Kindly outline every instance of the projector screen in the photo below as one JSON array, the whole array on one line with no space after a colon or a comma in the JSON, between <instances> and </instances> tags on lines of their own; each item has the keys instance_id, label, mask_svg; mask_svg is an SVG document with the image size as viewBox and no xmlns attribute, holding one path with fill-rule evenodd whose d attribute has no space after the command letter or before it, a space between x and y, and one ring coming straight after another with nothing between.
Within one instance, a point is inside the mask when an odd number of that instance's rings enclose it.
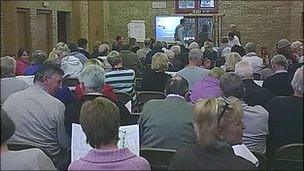
<instances>
[{"instance_id":1,"label":"projector screen","mask_svg":"<svg viewBox=\"0 0 304 171\"><path fill-rule=\"evenodd\" d=\"M155 27L156 35L156 40L159 41L165 41L168 43L173 43L174 41L174 35L176 26L179 25L180 21L183 17L184 16L156 16L155 22L156 29Z\"/></svg>"}]
</instances>

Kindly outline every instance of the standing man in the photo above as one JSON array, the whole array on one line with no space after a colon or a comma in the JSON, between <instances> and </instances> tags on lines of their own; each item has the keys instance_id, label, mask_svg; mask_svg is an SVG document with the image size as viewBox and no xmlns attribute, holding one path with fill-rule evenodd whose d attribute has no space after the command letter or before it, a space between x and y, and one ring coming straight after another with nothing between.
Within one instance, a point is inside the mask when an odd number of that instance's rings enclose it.
<instances>
[{"instance_id":1,"label":"standing man","mask_svg":"<svg viewBox=\"0 0 304 171\"><path fill-rule=\"evenodd\" d=\"M174 39L175 41L179 41L183 43L184 45L185 43L184 39L185 37L185 19L181 19L180 22L180 23L175 29Z\"/></svg>"}]
</instances>

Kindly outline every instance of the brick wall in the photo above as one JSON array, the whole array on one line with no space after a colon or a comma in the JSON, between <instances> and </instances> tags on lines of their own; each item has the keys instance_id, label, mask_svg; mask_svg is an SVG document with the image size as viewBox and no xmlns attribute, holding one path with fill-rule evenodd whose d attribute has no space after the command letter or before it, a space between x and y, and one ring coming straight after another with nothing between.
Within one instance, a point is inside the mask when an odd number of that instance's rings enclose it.
<instances>
[{"instance_id":1,"label":"brick wall","mask_svg":"<svg viewBox=\"0 0 304 171\"><path fill-rule=\"evenodd\" d=\"M269 1L259 0L221 0L219 4L219 13L224 14L222 21L222 34L224 35L229 32L228 28L231 23L236 24L241 32L243 45L250 41L257 44L258 54L261 46L266 46L270 52L274 52L274 46L277 41L282 38L286 38L292 41L299 40L303 40L303 22L302 18L303 6L303 1L291 0L273 0ZM131 19L146 20L146 36L149 37L154 36L154 19L156 15L166 15L175 14L174 0L167 0L167 8L163 9L152 9L152 1L118 1L104 1L105 7L104 15L105 29L105 37L106 41L112 42L117 34L120 34L127 38L127 24Z\"/></svg>"},{"instance_id":2,"label":"brick wall","mask_svg":"<svg viewBox=\"0 0 304 171\"><path fill-rule=\"evenodd\" d=\"M132 20L145 20L146 33L146 37L150 37L154 36L154 21L156 15L169 15L174 14L174 1L167 1L167 8L161 9L152 9L152 1L118 1L104 1L105 5L104 17L106 27L105 30L107 32L105 38L106 36L107 41L111 42L115 39L116 35L120 34L126 38L127 36L127 24Z\"/></svg>"},{"instance_id":3,"label":"brick wall","mask_svg":"<svg viewBox=\"0 0 304 171\"><path fill-rule=\"evenodd\" d=\"M224 14L222 21L222 35L228 34L228 26L232 23L237 25L242 35L242 41L243 45L249 41L256 43L258 47L258 53L261 46L266 46L270 52L275 51L274 46L277 41L282 38L286 38L292 41L299 40L303 40L303 1L297 0L271 0L267 1L261 0L220 0L219 7L219 13ZM155 35L154 30L155 15L168 15L175 14L175 4L174 0L163 0L167 7L163 9L152 9L152 0L103 0L103 16L100 17L104 24L104 41L112 42L118 33L127 38L127 24L132 20L145 20L146 30L146 37L151 37ZM52 43L55 44L57 39L57 28L56 15L57 11L63 11L72 12L73 18L73 6L71 1L16 1L16 8L26 8L30 9L31 15L31 27L32 47L36 47L37 38L35 33L36 13L36 9L46 9L52 11ZM71 29L74 34L73 39L76 40L80 37L89 38L89 32L88 1L77 1L80 5L78 13L80 13L79 18L75 21L79 22L79 27ZM3 38L4 34L3 29L3 10L5 1L1 1L1 56L5 53L5 43ZM43 7L43 2L49 2L49 7Z\"/></svg>"},{"instance_id":4,"label":"brick wall","mask_svg":"<svg viewBox=\"0 0 304 171\"><path fill-rule=\"evenodd\" d=\"M275 49L275 44L278 40L282 38L286 38L292 41L303 39L303 21L301 18L301 14L303 11L303 1L285 1L281 0L277 1L255 1L246 0L241 1L220 1L219 9L220 13L224 14L222 27L223 29L223 34L227 34L229 32L228 28L231 23L237 24L242 36L242 45L250 41L256 44L259 50L261 46L266 46L270 52L274 53Z\"/></svg>"}]
</instances>

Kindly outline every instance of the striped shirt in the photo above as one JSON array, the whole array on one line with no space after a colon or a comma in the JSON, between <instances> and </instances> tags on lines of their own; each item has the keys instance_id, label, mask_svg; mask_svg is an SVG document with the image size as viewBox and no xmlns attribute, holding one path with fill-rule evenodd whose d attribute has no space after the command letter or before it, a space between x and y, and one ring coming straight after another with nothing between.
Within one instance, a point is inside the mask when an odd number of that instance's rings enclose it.
<instances>
[{"instance_id":1,"label":"striped shirt","mask_svg":"<svg viewBox=\"0 0 304 171\"><path fill-rule=\"evenodd\" d=\"M125 69L121 68L117 69L116 67L115 71L113 68L112 71L106 73L105 76L105 83L106 83L113 87L114 91L117 92L121 92L130 94L133 98L135 94L134 86L135 88L135 71L131 69Z\"/></svg>"}]
</instances>

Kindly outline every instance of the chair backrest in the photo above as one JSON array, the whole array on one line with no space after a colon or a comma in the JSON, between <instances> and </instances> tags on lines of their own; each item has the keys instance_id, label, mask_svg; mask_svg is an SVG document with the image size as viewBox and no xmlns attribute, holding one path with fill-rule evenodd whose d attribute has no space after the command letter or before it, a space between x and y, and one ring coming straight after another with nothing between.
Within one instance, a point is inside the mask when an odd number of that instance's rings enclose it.
<instances>
[{"instance_id":1,"label":"chair backrest","mask_svg":"<svg viewBox=\"0 0 304 171\"><path fill-rule=\"evenodd\" d=\"M148 101L152 99L163 99L167 96L162 92L152 91L140 91L142 92L138 92L136 100L137 101L146 103Z\"/></svg>"},{"instance_id":2,"label":"chair backrest","mask_svg":"<svg viewBox=\"0 0 304 171\"><path fill-rule=\"evenodd\" d=\"M28 149L33 148L37 148L43 151L46 155L50 157L51 156L46 150L41 148L42 147L38 147L37 145L31 143L17 142L7 142L8 149L12 151L15 151Z\"/></svg>"},{"instance_id":3,"label":"chair backrest","mask_svg":"<svg viewBox=\"0 0 304 171\"><path fill-rule=\"evenodd\" d=\"M303 170L303 148L304 144L302 143L292 143L294 144L290 144L282 146L278 149L275 152L273 156L271 161L270 170Z\"/></svg>"},{"instance_id":4,"label":"chair backrest","mask_svg":"<svg viewBox=\"0 0 304 171\"><path fill-rule=\"evenodd\" d=\"M63 79L62 85L65 86L72 87L77 85L78 83L79 85L79 80L76 78L65 78L67 79Z\"/></svg>"},{"instance_id":5,"label":"chair backrest","mask_svg":"<svg viewBox=\"0 0 304 171\"><path fill-rule=\"evenodd\" d=\"M148 160L150 164L152 170L167 170L176 151L177 150L168 149L150 148L141 148L140 151L140 156L141 156Z\"/></svg>"},{"instance_id":6,"label":"chair backrest","mask_svg":"<svg viewBox=\"0 0 304 171\"><path fill-rule=\"evenodd\" d=\"M130 101L132 101L132 96L126 93L120 92L115 92L116 95L119 101L125 105L126 104Z\"/></svg>"},{"instance_id":7,"label":"chair backrest","mask_svg":"<svg viewBox=\"0 0 304 171\"><path fill-rule=\"evenodd\" d=\"M135 106L136 112L141 112L143 105L148 101L152 99L163 99L167 96L162 92L150 91L140 91L142 92L138 92L137 97L136 95Z\"/></svg>"}]
</instances>

